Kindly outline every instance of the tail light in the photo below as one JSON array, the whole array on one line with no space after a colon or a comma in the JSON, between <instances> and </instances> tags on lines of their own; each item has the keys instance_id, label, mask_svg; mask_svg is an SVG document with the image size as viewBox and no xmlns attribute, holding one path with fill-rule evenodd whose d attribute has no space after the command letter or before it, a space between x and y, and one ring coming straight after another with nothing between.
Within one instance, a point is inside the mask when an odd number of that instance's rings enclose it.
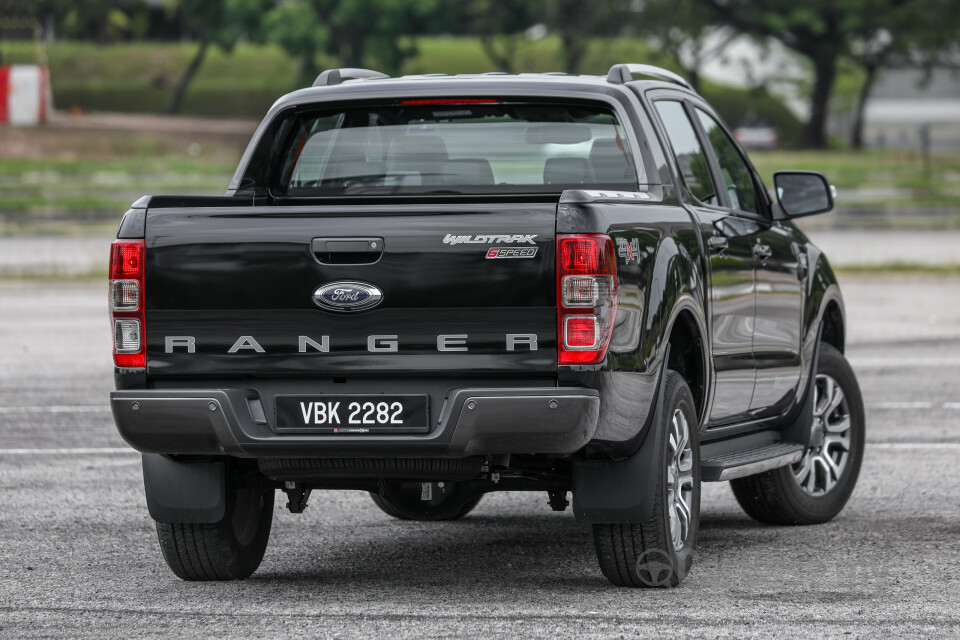
<instances>
[{"instance_id":1,"label":"tail light","mask_svg":"<svg viewBox=\"0 0 960 640\"><path fill-rule=\"evenodd\" d=\"M144 310L144 269L145 247L143 240L116 240L111 247L109 274L109 299L114 340L114 363L118 368L146 367L145 319Z\"/></svg>"},{"instance_id":2,"label":"tail light","mask_svg":"<svg viewBox=\"0 0 960 640\"><path fill-rule=\"evenodd\" d=\"M558 364L593 364L601 362L605 357L611 336L618 305L618 291L614 245L610 236L579 234L575 235L558 235L557 241L558 343Z\"/></svg>"}]
</instances>

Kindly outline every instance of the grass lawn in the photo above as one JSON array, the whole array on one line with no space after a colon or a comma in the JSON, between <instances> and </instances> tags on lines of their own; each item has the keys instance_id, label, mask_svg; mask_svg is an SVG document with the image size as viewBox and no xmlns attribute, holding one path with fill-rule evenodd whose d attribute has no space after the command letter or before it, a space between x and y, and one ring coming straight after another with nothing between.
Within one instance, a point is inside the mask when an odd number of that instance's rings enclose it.
<instances>
[{"instance_id":1,"label":"grass lawn","mask_svg":"<svg viewBox=\"0 0 960 640\"><path fill-rule=\"evenodd\" d=\"M234 138L207 137L198 141L188 137L127 131L105 131L61 126L26 129L0 128L0 233L74 233L89 226L90 230L103 228L104 223L114 224L129 204L144 194L173 193L219 195L226 189L244 145ZM894 152L776 152L752 152L751 157L769 186L776 169L808 169L824 171L840 191L839 207L922 208L956 209L956 215L916 216L896 223L940 228L960 226L960 155L935 155L928 174L917 155ZM844 190L879 189L880 196L843 200ZM895 189L896 197L884 195L883 189Z\"/></svg>"},{"instance_id":2,"label":"grass lawn","mask_svg":"<svg viewBox=\"0 0 960 640\"><path fill-rule=\"evenodd\" d=\"M791 151L753 152L749 154L761 176L768 185L773 185L773 171L790 169L819 171L825 174L840 191L838 202L841 206L884 207L898 206L955 207L960 216L960 154L937 154L932 156L926 166L920 153L905 151L832 151ZM851 201L843 201L843 189L859 190L863 196Z\"/></svg>"}]
</instances>

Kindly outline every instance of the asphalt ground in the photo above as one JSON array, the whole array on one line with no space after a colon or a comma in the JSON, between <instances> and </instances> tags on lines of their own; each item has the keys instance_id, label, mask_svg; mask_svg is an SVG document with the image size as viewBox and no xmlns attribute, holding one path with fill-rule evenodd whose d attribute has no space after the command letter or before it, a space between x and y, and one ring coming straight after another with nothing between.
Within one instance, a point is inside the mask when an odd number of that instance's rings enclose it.
<instances>
[{"instance_id":1,"label":"asphalt ground","mask_svg":"<svg viewBox=\"0 0 960 640\"><path fill-rule=\"evenodd\" d=\"M0 638L254 637L269 638L579 637L957 637L960 630L960 278L846 278L842 281L848 310L848 354L858 374L868 411L868 445L859 485L844 513L828 524L809 527L772 527L756 524L741 512L726 484L705 484L696 566L681 587L671 590L622 590L608 585L597 567L590 528L549 510L544 494L522 493L487 496L470 516L453 523L413 523L393 520L379 511L363 492L316 492L304 515L289 514L278 496L272 539L260 571L243 582L212 584L181 583L163 564L144 501L139 459L118 437L106 405L112 382L104 282L0 281Z\"/></svg>"}]
</instances>

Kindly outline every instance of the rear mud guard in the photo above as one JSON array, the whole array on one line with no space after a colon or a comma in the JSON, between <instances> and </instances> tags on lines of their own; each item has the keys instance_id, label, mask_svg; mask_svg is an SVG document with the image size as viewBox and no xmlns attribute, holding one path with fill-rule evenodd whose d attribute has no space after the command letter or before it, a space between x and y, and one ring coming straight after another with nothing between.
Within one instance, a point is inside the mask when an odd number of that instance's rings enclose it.
<instances>
[{"instance_id":1,"label":"rear mud guard","mask_svg":"<svg viewBox=\"0 0 960 640\"><path fill-rule=\"evenodd\" d=\"M149 512L154 521L168 523L216 523L223 519L225 514L226 471L224 462L180 462L159 454L142 454L145 493Z\"/></svg>"},{"instance_id":2,"label":"rear mud guard","mask_svg":"<svg viewBox=\"0 0 960 640\"><path fill-rule=\"evenodd\" d=\"M624 460L591 460L575 463L573 478L573 512L578 521L597 524L631 523L636 524L644 523L652 518L659 465L658 455L661 449L663 434L662 428L665 381L669 363L670 349L669 343L665 350L656 395L656 406L642 444L636 452Z\"/></svg>"}]
</instances>

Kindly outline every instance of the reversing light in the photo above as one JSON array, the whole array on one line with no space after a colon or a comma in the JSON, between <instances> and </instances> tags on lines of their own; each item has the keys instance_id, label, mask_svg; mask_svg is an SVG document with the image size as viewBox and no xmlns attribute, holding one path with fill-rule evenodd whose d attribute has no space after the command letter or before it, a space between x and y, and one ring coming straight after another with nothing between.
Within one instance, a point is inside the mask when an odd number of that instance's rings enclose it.
<instances>
[{"instance_id":1,"label":"reversing light","mask_svg":"<svg viewBox=\"0 0 960 640\"><path fill-rule=\"evenodd\" d=\"M111 246L109 273L109 301L114 337L114 362L116 367L131 368L141 368L146 366L146 358L144 298L144 271L145 245L143 240L117 240Z\"/></svg>"},{"instance_id":2,"label":"reversing light","mask_svg":"<svg viewBox=\"0 0 960 640\"><path fill-rule=\"evenodd\" d=\"M611 336L618 306L618 288L616 272L616 256L611 238L605 235L591 234L557 236L558 364L595 364L604 360Z\"/></svg>"},{"instance_id":3,"label":"reversing light","mask_svg":"<svg viewBox=\"0 0 960 640\"><path fill-rule=\"evenodd\" d=\"M115 349L117 353L127 354L139 352L141 346L140 327L140 323L138 319L129 318L131 319L114 319L114 326Z\"/></svg>"}]
</instances>

